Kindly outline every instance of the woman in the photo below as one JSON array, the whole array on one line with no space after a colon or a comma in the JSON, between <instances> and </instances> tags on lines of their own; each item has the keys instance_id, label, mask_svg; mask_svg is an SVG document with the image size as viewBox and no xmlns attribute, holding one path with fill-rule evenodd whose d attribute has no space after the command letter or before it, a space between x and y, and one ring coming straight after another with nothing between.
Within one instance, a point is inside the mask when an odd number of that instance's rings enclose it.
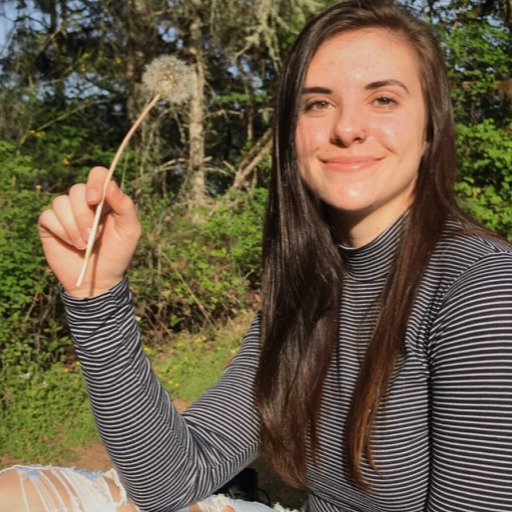
<instances>
[{"instance_id":1,"label":"woman","mask_svg":"<svg viewBox=\"0 0 512 512\"><path fill-rule=\"evenodd\" d=\"M310 488L308 511L512 511L512 248L465 217L457 206L454 195L455 153L452 113L442 55L428 27L389 2L345 0L327 9L306 26L292 47L281 77L276 106L273 173L264 230L263 308L246 335L240 352L218 383L180 417L152 374L140 346L125 271L141 232L132 202L111 182L107 195L109 208L84 287L75 288L94 207L98 202L106 170L92 169L87 185L77 185L40 216L40 230L46 256L65 290L63 296L99 430L124 484L120 487L106 480L118 495L125 487L133 503L124 503L131 510L173 510L204 499L263 451L286 481ZM227 502L233 509L244 509L244 504ZM227 504L210 498L218 509Z\"/></svg>"}]
</instances>

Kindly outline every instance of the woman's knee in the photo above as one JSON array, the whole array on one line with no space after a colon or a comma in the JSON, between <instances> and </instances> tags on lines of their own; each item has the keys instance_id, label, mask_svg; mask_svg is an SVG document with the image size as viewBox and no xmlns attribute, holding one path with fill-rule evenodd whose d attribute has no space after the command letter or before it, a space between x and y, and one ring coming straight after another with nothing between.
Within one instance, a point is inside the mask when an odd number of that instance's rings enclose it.
<instances>
[{"instance_id":1,"label":"woman's knee","mask_svg":"<svg viewBox=\"0 0 512 512\"><path fill-rule=\"evenodd\" d=\"M27 509L26 496L24 496L24 490L21 478L21 476L15 468L9 468L4 470L0 471L0 502L6 511L21 512L25 512Z\"/></svg>"},{"instance_id":2,"label":"woman's knee","mask_svg":"<svg viewBox=\"0 0 512 512\"><path fill-rule=\"evenodd\" d=\"M138 508L128 500L119 485L117 479L110 477L99 472L85 472L70 468L17 466L0 472L0 502L6 511L13 512L53 512L57 510L64 510L76 512L97 512L101 511L116 512L138 512Z\"/></svg>"}]
</instances>

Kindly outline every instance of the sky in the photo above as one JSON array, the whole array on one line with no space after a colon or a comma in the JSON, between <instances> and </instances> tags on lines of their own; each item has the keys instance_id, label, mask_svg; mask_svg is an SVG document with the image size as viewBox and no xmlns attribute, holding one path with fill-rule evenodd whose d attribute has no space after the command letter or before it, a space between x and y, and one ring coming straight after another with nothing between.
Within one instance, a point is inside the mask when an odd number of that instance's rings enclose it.
<instances>
[{"instance_id":1,"label":"sky","mask_svg":"<svg viewBox=\"0 0 512 512\"><path fill-rule=\"evenodd\" d=\"M7 5L2 5L0 8L0 56L4 56L3 55L6 49L7 37L9 32L12 27L15 16L15 11L13 7L8 3Z\"/></svg>"}]
</instances>

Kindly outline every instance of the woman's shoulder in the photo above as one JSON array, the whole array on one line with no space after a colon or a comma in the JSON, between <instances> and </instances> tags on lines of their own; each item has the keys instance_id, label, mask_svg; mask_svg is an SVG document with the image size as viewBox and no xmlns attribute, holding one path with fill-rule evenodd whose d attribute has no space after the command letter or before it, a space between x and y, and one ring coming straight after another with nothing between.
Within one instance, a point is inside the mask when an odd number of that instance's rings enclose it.
<instances>
[{"instance_id":1,"label":"woman's shoulder","mask_svg":"<svg viewBox=\"0 0 512 512\"><path fill-rule=\"evenodd\" d=\"M443 276L444 280L459 280L465 277L485 280L499 277L512 282L512 244L489 231L477 226L466 225L456 222L448 222L432 256L428 273Z\"/></svg>"}]
</instances>

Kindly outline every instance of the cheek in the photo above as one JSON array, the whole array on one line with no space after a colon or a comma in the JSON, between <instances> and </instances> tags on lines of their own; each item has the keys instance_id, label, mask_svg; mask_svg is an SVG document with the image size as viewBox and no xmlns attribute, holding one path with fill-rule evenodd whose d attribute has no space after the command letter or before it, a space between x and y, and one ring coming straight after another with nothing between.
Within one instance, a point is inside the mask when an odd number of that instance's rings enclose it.
<instances>
[{"instance_id":1,"label":"cheek","mask_svg":"<svg viewBox=\"0 0 512 512\"><path fill-rule=\"evenodd\" d=\"M297 163L302 174L304 169L314 165L319 151L326 147L326 139L327 135L325 126L320 126L316 123L306 122L302 123L298 122L295 138L295 144L297 159Z\"/></svg>"},{"instance_id":2,"label":"cheek","mask_svg":"<svg viewBox=\"0 0 512 512\"><path fill-rule=\"evenodd\" d=\"M411 122L412 119L400 118L388 123L377 123L374 127L373 132L378 140L385 148L399 156L414 155L418 152L420 157L424 152L426 147L424 124L419 119Z\"/></svg>"},{"instance_id":3,"label":"cheek","mask_svg":"<svg viewBox=\"0 0 512 512\"><path fill-rule=\"evenodd\" d=\"M398 147L405 143L405 139L409 139L411 127L409 123L405 120L400 118L401 119L390 119L385 122L380 121L375 123L372 128L372 132L375 134L379 141L387 146Z\"/></svg>"}]
</instances>

